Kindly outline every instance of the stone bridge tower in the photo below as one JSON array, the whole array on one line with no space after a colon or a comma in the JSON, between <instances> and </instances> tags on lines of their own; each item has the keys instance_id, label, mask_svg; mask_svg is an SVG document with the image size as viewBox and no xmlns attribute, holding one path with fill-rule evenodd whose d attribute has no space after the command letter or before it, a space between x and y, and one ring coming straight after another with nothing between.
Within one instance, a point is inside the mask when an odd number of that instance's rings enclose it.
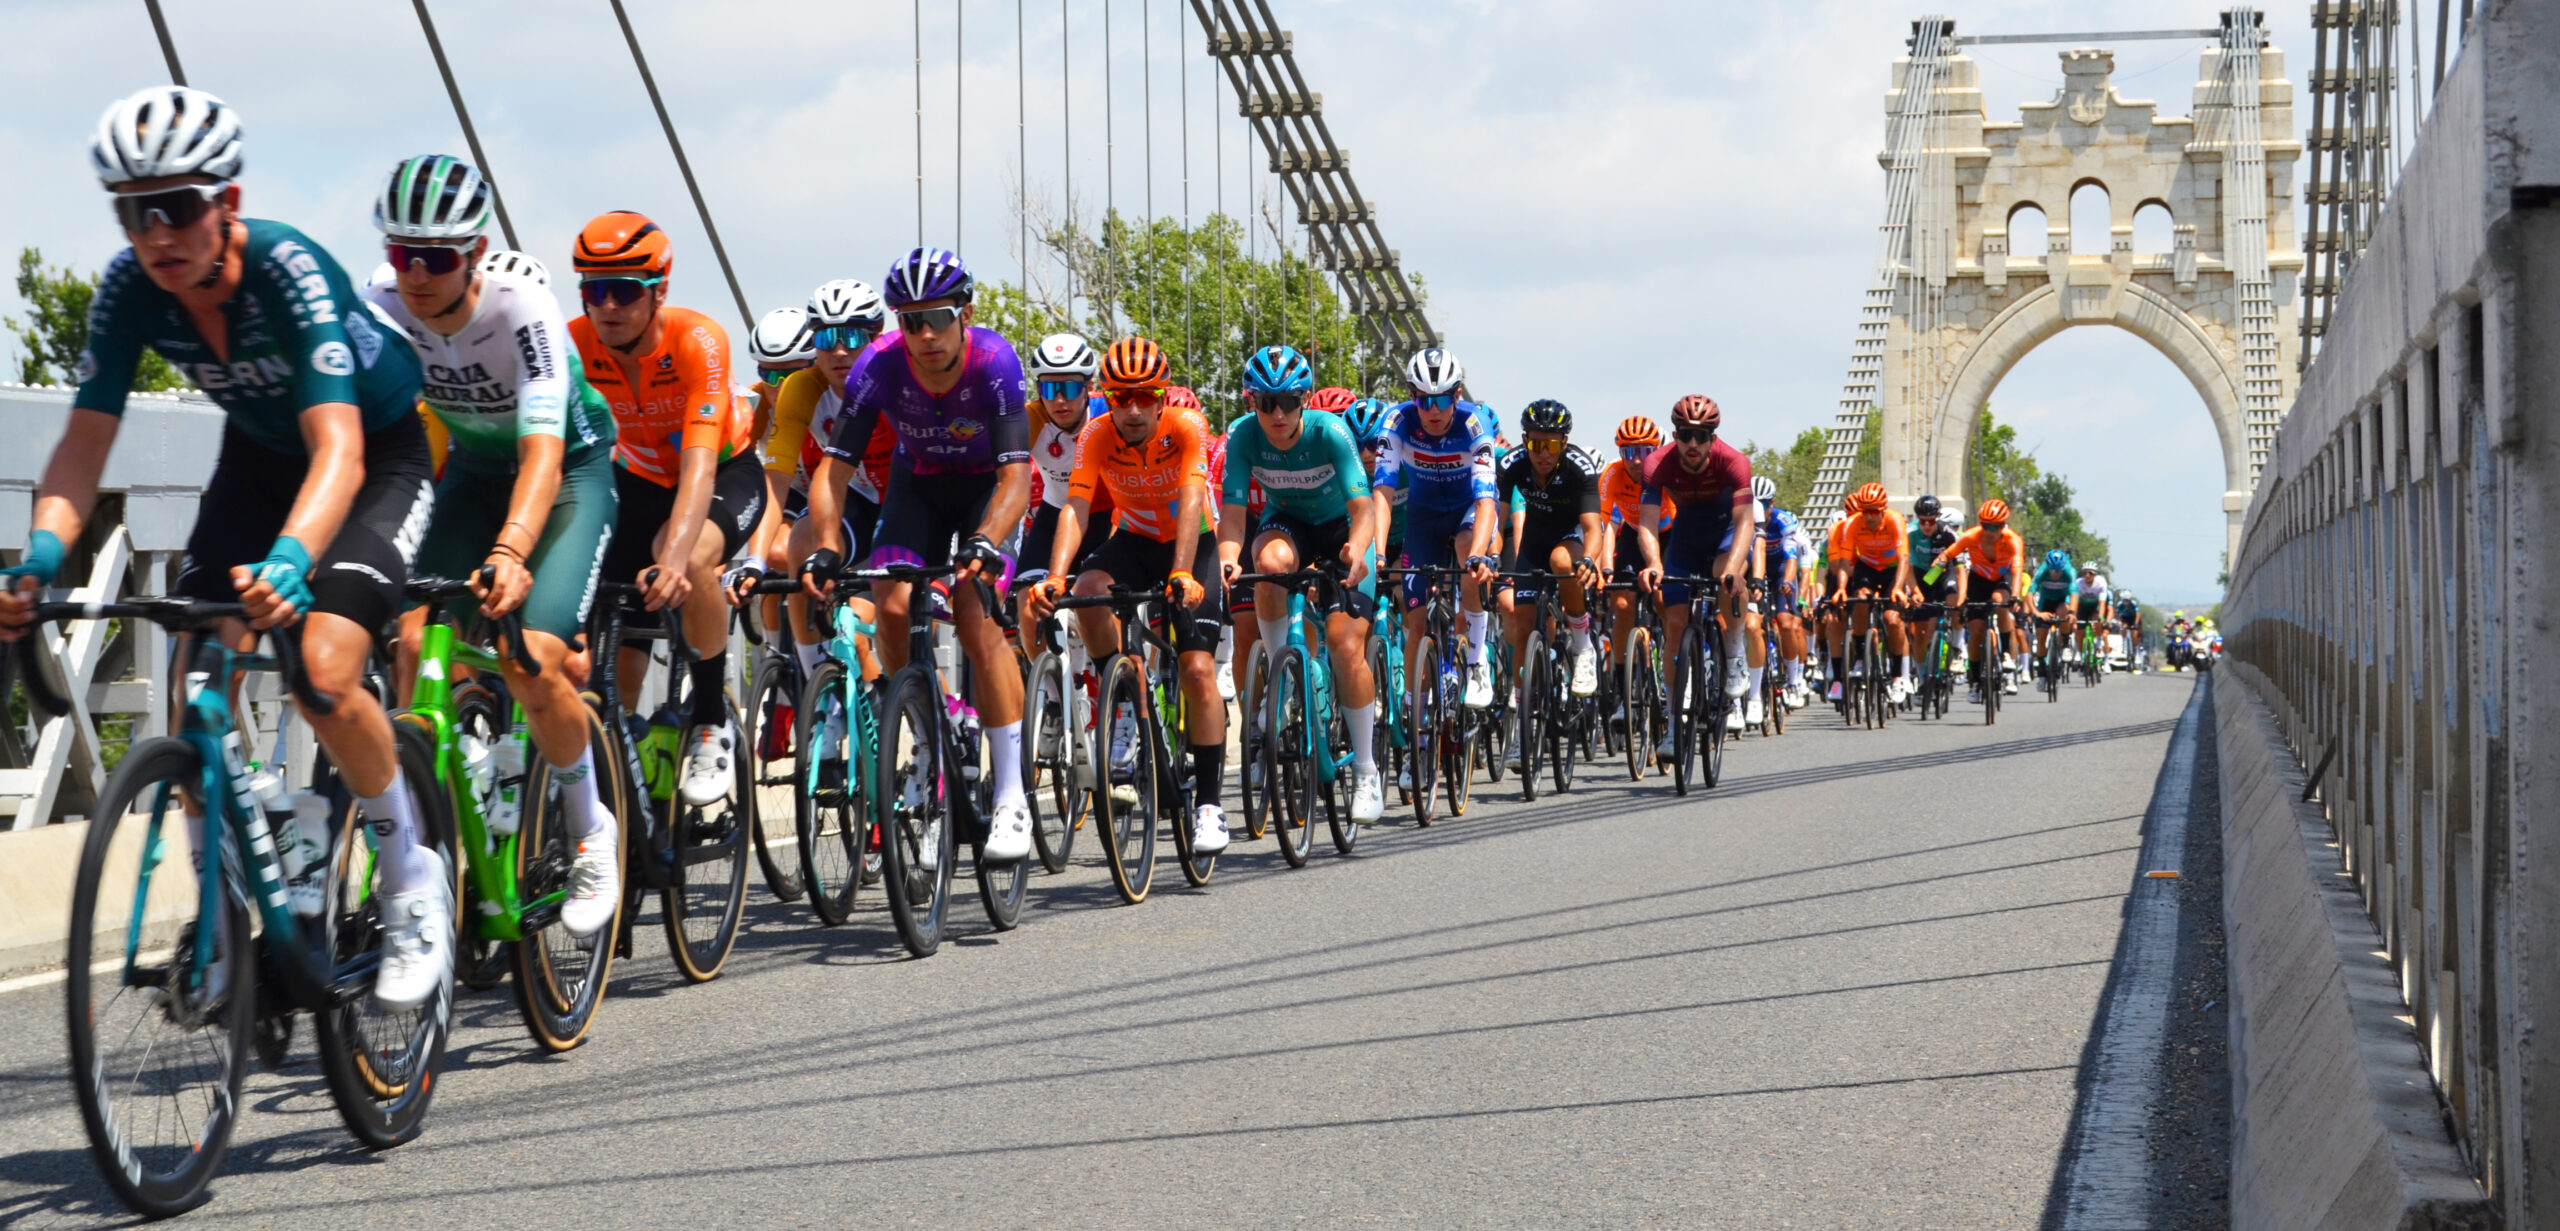
<instances>
[{"instance_id":1,"label":"stone bridge tower","mask_svg":"<svg viewBox=\"0 0 2560 1231\"><path fill-rule=\"evenodd\" d=\"M1977 414L2011 366L2047 338L2077 325L2123 328L2163 353L2191 382L2217 427L2226 466L2225 510L2234 540L2273 433L2296 391L2298 277L2302 267L2292 206L2294 164L2300 155L2280 52L2226 41L2204 51L2191 117L2158 117L2153 102L2121 99L2112 85L2113 55L2097 48L2062 52L2065 85L2053 100L2023 105L2017 121L1990 121L1984 113L1976 61L1954 53L1930 74L1935 94L1912 212L1913 233L1891 313L1879 384L1884 482L1901 507L1921 492L1962 496L1969 510L1994 493L1966 491L1966 464ZM2091 184L2106 192L2111 226L2104 252L2072 251L2072 194ZM2166 208L2174 237L2163 251L2135 251L2135 215L2149 205ZM1887 113L1901 110L1913 60L1897 65Z\"/></svg>"}]
</instances>

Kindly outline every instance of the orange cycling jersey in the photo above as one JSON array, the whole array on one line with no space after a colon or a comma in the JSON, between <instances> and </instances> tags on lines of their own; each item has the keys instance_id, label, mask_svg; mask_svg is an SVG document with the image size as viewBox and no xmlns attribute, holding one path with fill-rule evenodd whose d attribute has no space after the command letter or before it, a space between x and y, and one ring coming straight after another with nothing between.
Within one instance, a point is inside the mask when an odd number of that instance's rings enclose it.
<instances>
[{"instance_id":1,"label":"orange cycling jersey","mask_svg":"<svg viewBox=\"0 0 2560 1231\"><path fill-rule=\"evenodd\" d=\"M1098 490L1108 493L1113 501L1115 528L1162 542L1174 541L1175 514L1182 489L1196 486L1206 492L1208 477L1205 420L1189 410L1169 410L1160 416L1156 430L1136 445L1125 443L1109 415L1089 421L1079 438L1077 463L1070 482L1070 497L1093 501Z\"/></svg>"},{"instance_id":2,"label":"orange cycling jersey","mask_svg":"<svg viewBox=\"0 0 2560 1231\"><path fill-rule=\"evenodd\" d=\"M2025 550L2021 536L2004 526L1995 537L1986 538L1987 526L1977 525L1962 532L1950 546L1937 557L1938 562L1949 562L1961 556L1970 558L1970 569L1976 577L1995 580L2005 573L2014 580L2020 576Z\"/></svg>"},{"instance_id":3,"label":"orange cycling jersey","mask_svg":"<svg viewBox=\"0 0 2560 1231\"><path fill-rule=\"evenodd\" d=\"M1852 559L1872 569L1891 568L1901 561L1907 540L1906 528L1900 516L1888 510L1876 517L1872 526L1867 515L1848 514L1834 522L1828 536L1827 558L1835 563Z\"/></svg>"},{"instance_id":4,"label":"orange cycling jersey","mask_svg":"<svg viewBox=\"0 0 2560 1231\"><path fill-rule=\"evenodd\" d=\"M627 358L631 369L640 375L637 389L626 376L625 356L599 342L592 323L582 314L569 321L569 333L580 354L588 384L608 402L617 427L616 462L633 473L666 488L676 486L682 450L695 447L712 448L721 462L751 447L752 407L743 410L729 388L729 344L724 328L714 320L690 309L661 307L662 339L655 351Z\"/></svg>"},{"instance_id":5,"label":"orange cycling jersey","mask_svg":"<svg viewBox=\"0 0 2560 1231\"><path fill-rule=\"evenodd\" d=\"M1620 460L1608 463L1601 474L1601 494L1605 513L1611 524L1639 525L1643 488L1641 465ZM1666 494L1660 499L1661 511L1660 525L1667 528L1676 517L1676 503Z\"/></svg>"}]
</instances>

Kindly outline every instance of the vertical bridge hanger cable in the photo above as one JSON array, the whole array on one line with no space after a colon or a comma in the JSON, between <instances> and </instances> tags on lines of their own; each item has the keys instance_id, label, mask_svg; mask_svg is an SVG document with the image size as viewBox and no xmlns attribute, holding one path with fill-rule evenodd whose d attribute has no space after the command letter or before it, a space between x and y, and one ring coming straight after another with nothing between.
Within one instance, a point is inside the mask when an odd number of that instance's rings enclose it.
<instances>
[{"instance_id":1,"label":"vertical bridge hanger cable","mask_svg":"<svg viewBox=\"0 0 2560 1231\"><path fill-rule=\"evenodd\" d=\"M413 0L419 22L472 155L473 161L488 186L502 232L510 249L522 251L501 190L480 142L428 9L427 0ZM158 0L151 0L156 18Z\"/></svg>"},{"instance_id":2,"label":"vertical bridge hanger cable","mask_svg":"<svg viewBox=\"0 0 2560 1231\"><path fill-rule=\"evenodd\" d=\"M187 80L161 7L160 0L144 0L173 83L182 87L187 86Z\"/></svg>"},{"instance_id":3,"label":"vertical bridge hanger cable","mask_svg":"<svg viewBox=\"0 0 2560 1231\"><path fill-rule=\"evenodd\" d=\"M693 202L733 296L743 328L751 330L757 320L747 302L678 137L624 8L623 0L609 0Z\"/></svg>"}]
</instances>

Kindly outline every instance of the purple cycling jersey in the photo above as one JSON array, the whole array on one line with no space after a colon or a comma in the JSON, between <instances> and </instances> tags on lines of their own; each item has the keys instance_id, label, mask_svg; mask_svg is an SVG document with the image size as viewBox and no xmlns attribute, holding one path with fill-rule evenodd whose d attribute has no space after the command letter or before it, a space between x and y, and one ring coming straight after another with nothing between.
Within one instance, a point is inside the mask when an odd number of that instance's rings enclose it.
<instances>
[{"instance_id":1,"label":"purple cycling jersey","mask_svg":"<svg viewBox=\"0 0 2560 1231\"><path fill-rule=\"evenodd\" d=\"M993 330L971 327L959 381L939 396L923 389L903 348L878 354L848 375L844 410L824 450L831 456L859 463L879 419L886 415L899 440L892 467L920 475L991 473L1004 465L1029 463L1029 422L1025 410L1023 369L1011 344Z\"/></svg>"}]
</instances>

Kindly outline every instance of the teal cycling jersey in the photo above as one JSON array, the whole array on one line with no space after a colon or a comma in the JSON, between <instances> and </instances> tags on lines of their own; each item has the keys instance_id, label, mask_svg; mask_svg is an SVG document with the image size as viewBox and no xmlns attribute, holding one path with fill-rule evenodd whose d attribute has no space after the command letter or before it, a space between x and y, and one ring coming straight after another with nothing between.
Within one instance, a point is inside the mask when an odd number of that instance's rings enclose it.
<instances>
[{"instance_id":1,"label":"teal cycling jersey","mask_svg":"<svg viewBox=\"0 0 2560 1231\"><path fill-rule=\"evenodd\" d=\"M2049 563L2039 567L2032 580L2034 588L2050 597L2057 597L2069 591L2076 581L2076 571L2068 564L2057 566Z\"/></svg>"},{"instance_id":2,"label":"teal cycling jersey","mask_svg":"<svg viewBox=\"0 0 2560 1231\"><path fill-rule=\"evenodd\" d=\"M1340 417L1329 411L1303 411L1300 438L1288 449L1275 448L1265 437L1258 415L1239 418L1229 429L1221 494L1222 504L1245 506L1249 483L1258 483L1265 496L1264 518L1283 513L1314 525L1347 519L1352 501L1366 498L1371 490L1367 470L1349 430Z\"/></svg>"},{"instance_id":3,"label":"teal cycling jersey","mask_svg":"<svg viewBox=\"0 0 2560 1231\"><path fill-rule=\"evenodd\" d=\"M156 351L223 409L230 424L263 447L292 457L307 455L299 417L314 406L333 403L355 404L367 433L414 414L421 387L421 366L407 340L362 301L338 263L299 231L282 223L248 218L244 266L238 291L222 304L228 355L217 355L174 295L152 283L130 248L116 257L103 274L90 311L88 344L79 358L75 407L121 416L144 346Z\"/></svg>"}]
</instances>

